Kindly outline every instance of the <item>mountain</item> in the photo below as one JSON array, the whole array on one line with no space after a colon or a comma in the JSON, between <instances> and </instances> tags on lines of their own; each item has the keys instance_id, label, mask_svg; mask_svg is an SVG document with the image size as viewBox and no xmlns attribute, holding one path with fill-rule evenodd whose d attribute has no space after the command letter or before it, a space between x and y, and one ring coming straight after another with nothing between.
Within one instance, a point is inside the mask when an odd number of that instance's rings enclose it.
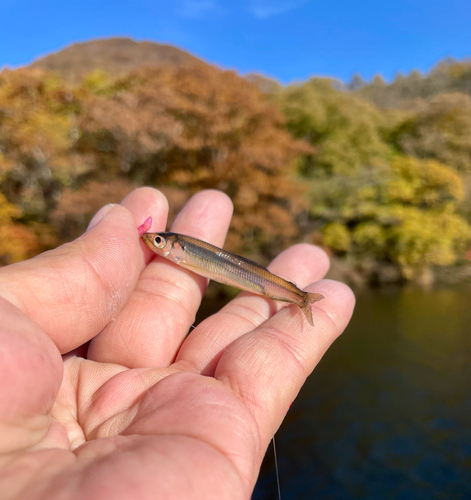
<instances>
[{"instance_id":1,"label":"mountain","mask_svg":"<svg viewBox=\"0 0 471 500\"><path fill-rule=\"evenodd\" d=\"M136 67L147 64L152 65L172 65L176 66L204 64L202 60L184 51L169 45L150 42L138 42L128 38L112 38L95 40L87 42L74 44L56 53L50 54L35 61L29 66L59 73L68 80L77 81L87 74L96 69L102 70L109 74L116 76L127 73Z\"/></svg>"}]
</instances>

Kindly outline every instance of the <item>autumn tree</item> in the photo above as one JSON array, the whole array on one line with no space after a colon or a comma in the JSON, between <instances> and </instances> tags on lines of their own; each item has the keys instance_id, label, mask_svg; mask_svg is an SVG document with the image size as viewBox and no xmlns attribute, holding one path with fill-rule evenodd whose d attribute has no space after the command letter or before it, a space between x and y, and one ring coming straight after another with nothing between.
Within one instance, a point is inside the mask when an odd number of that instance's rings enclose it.
<instances>
[{"instance_id":1,"label":"autumn tree","mask_svg":"<svg viewBox=\"0 0 471 500\"><path fill-rule=\"evenodd\" d=\"M457 213L457 208L464 195L462 178L456 170L432 160L420 160L410 157L395 157L386 168L372 169L347 183L339 177L331 181L330 185L323 185L323 195L318 188L316 194L319 201L315 209L315 215L331 220L323 227L324 243L339 253L347 253L359 262L367 260L379 262L390 262L397 265L405 279L417 279L434 266L444 266L454 264L463 254L471 234L471 228L467 221Z\"/></svg>"},{"instance_id":2,"label":"autumn tree","mask_svg":"<svg viewBox=\"0 0 471 500\"><path fill-rule=\"evenodd\" d=\"M415 279L434 266L450 265L459 260L471 232L463 216L463 185L471 186L471 99L466 93L470 64L452 61L435 68L430 75L400 75L389 85L379 75L370 85L356 78L349 90L333 80L314 78L304 83L285 87L260 75L239 76L198 62L190 66L141 67L118 77L97 67L73 84L49 73L28 69L0 72L0 264L14 261L79 235L100 205L121 200L131 189L144 184L159 187L169 198L174 214L195 191L208 188L222 189L234 200L235 210L227 247L263 261L294 241L312 239L311 234L322 227L323 243L356 266L368 263L395 265L404 279ZM381 100L381 106L398 104L401 109L381 109L361 98L370 94ZM445 87L465 93L435 94Z\"/></svg>"},{"instance_id":3,"label":"autumn tree","mask_svg":"<svg viewBox=\"0 0 471 500\"><path fill-rule=\"evenodd\" d=\"M70 184L76 172L80 170L80 165L70 153L70 149L76 129L74 119L77 112L77 101L71 86L54 75L26 69L13 71L5 70L0 74L0 190L2 199L1 208L8 216L0 217L0 230L2 243L0 248L1 262L6 263L22 259L56 244L53 227L49 224L49 212L55 207L63 187Z\"/></svg>"},{"instance_id":4,"label":"autumn tree","mask_svg":"<svg viewBox=\"0 0 471 500\"><path fill-rule=\"evenodd\" d=\"M19 222L49 234L53 228L62 240L74 237L84 230L86 222L100 204L115 201L138 185L148 184L160 187L168 193L177 207L195 191L206 188L222 189L233 198L236 208L229 243L234 250L263 250L264 255L272 255L298 235L295 215L303 206L303 187L292 175L293 162L300 151L313 151L308 145L295 141L283 128L283 116L273 104L268 103L255 85L231 72L225 72L203 64L191 68L181 67L144 68L117 79L96 69L77 84L71 84L51 74L30 70L4 71L0 77L0 189L19 210Z\"/></svg>"},{"instance_id":5,"label":"autumn tree","mask_svg":"<svg viewBox=\"0 0 471 500\"><path fill-rule=\"evenodd\" d=\"M0 194L0 265L4 265L9 264L23 260L34 255L34 253L40 249L40 244L33 230L17 222L22 214L20 209L15 205L8 202L4 195Z\"/></svg>"},{"instance_id":6,"label":"autumn tree","mask_svg":"<svg viewBox=\"0 0 471 500\"><path fill-rule=\"evenodd\" d=\"M26 216L43 222L48 218L44 215L55 206L63 186L70 184L75 175L79 173L82 167L79 160L69 151L77 132L75 122L75 117L78 111L79 103L70 85L51 74L24 69L15 71L4 70L0 75L0 150L1 154L0 165L1 175L0 188L10 201L18 205Z\"/></svg>"},{"instance_id":7,"label":"autumn tree","mask_svg":"<svg viewBox=\"0 0 471 500\"><path fill-rule=\"evenodd\" d=\"M407 117L397 125L391 136L396 147L404 153L421 158L432 158L451 166L462 172L471 174L471 97L465 94L454 93L452 94L439 94L429 102L424 102L416 112Z\"/></svg>"},{"instance_id":8,"label":"autumn tree","mask_svg":"<svg viewBox=\"0 0 471 500\"><path fill-rule=\"evenodd\" d=\"M302 197L303 187L292 175L292 164L300 152L313 151L308 145L295 141L283 128L283 116L275 106L266 101L260 91L254 85L231 72L204 65L193 68L144 68L114 82L85 103L84 112L79 118L80 137L73 150L88 160L89 170L85 176L89 181L108 182L112 179L126 179L139 185L146 184L183 190L188 196L198 190L211 188L223 190L234 200L235 210L229 241L230 248L237 250L263 248L265 254L273 254L291 241L298 233L294 216L305 204Z\"/></svg>"}]
</instances>

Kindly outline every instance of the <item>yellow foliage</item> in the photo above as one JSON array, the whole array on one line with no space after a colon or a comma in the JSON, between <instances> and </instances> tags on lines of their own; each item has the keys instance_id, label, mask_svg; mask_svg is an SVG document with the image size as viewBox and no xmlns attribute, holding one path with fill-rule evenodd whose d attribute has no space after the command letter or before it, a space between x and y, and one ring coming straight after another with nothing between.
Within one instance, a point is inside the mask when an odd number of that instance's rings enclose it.
<instances>
[{"instance_id":1,"label":"yellow foliage","mask_svg":"<svg viewBox=\"0 0 471 500\"><path fill-rule=\"evenodd\" d=\"M352 233L352 237L356 244L366 251L372 250L377 253L383 248L387 240L386 230L381 224L374 222L364 222L355 227Z\"/></svg>"},{"instance_id":2,"label":"yellow foliage","mask_svg":"<svg viewBox=\"0 0 471 500\"><path fill-rule=\"evenodd\" d=\"M12 204L7 201L4 195L0 193L0 226L4 226L10 224L13 218L17 218L21 216L21 210L17 206Z\"/></svg>"},{"instance_id":3,"label":"yellow foliage","mask_svg":"<svg viewBox=\"0 0 471 500\"><path fill-rule=\"evenodd\" d=\"M4 174L10 170L14 164L10 161L0 152L0 183L3 178Z\"/></svg>"},{"instance_id":4,"label":"yellow foliage","mask_svg":"<svg viewBox=\"0 0 471 500\"><path fill-rule=\"evenodd\" d=\"M392 172L397 174L398 178L393 178L388 188L392 199L396 199L418 203L425 201L429 204L432 205L439 201L444 197L451 197L458 201L462 200L464 196L463 182L459 173L454 169L435 160L421 160L412 157L398 156L391 161L391 168ZM398 199L393 195L399 195Z\"/></svg>"},{"instance_id":5,"label":"yellow foliage","mask_svg":"<svg viewBox=\"0 0 471 500\"><path fill-rule=\"evenodd\" d=\"M387 184L386 188L388 199L408 203L412 203L414 200L414 198L416 187L413 183L402 178L397 178L392 180Z\"/></svg>"},{"instance_id":6,"label":"yellow foliage","mask_svg":"<svg viewBox=\"0 0 471 500\"><path fill-rule=\"evenodd\" d=\"M323 242L331 248L341 252L345 252L349 250L351 245L351 237L348 228L339 222L334 222L324 226L322 231L323 237Z\"/></svg>"},{"instance_id":7,"label":"yellow foliage","mask_svg":"<svg viewBox=\"0 0 471 500\"><path fill-rule=\"evenodd\" d=\"M71 145L69 130L70 122L67 116L46 113L42 110L40 111L31 111L28 117L23 117L20 123L16 124L14 128L12 127L10 134L10 139L20 144L23 151L26 152L38 147L46 151L50 151L56 148L65 149Z\"/></svg>"},{"instance_id":8,"label":"yellow foliage","mask_svg":"<svg viewBox=\"0 0 471 500\"><path fill-rule=\"evenodd\" d=\"M22 225L13 223L13 220L21 216L21 210L15 205L8 202L4 196L0 193L0 264L7 264L19 261L31 256L31 252L37 247L37 241L34 232Z\"/></svg>"},{"instance_id":9,"label":"yellow foliage","mask_svg":"<svg viewBox=\"0 0 471 500\"><path fill-rule=\"evenodd\" d=\"M53 168L58 164L57 157L63 155L71 145L70 129L71 125L70 114L68 108L71 98L70 89L57 76L36 71L19 70L15 71L3 71L0 75L0 107L3 115L0 121L0 144L6 144L4 155L7 161L13 164L18 161L24 162L27 157L37 158L39 154Z\"/></svg>"},{"instance_id":10,"label":"yellow foliage","mask_svg":"<svg viewBox=\"0 0 471 500\"><path fill-rule=\"evenodd\" d=\"M103 90L111 86L113 81L108 74L99 69L95 69L84 77L82 83L83 86L89 89L93 92L98 93Z\"/></svg>"},{"instance_id":11,"label":"yellow foliage","mask_svg":"<svg viewBox=\"0 0 471 500\"><path fill-rule=\"evenodd\" d=\"M456 213L459 202L463 199L464 193L462 176L455 170L434 160L423 160L407 157L396 157L391 162L388 170L382 169L371 170L346 182L340 177L324 186L323 213L329 213L329 220L324 229L324 242L334 250L341 252L347 251L358 258L374 256L378 259L396 263L400 268L404 277L410 279L421 274L426 267L452 265L463 255L468 241L471 237L471 228L467 221ZM322 186L317 186L317 196L322 196Z\"/></svg>"},{"instance_id":12,"label":"yellow foliage","mask_svg":"<svg viewBox=\"0 0 471 500\"><path fill-rule=\"evenodd\" d=\"M471 236L471 227L463 218L455 214L443 213L431 211L421 211L415 208L396 207L394 212L399 222L393 227L393 236L396 243L394 252L405 276L409 278L413 276L417 269L421 269L428 265L437 265L442 266L454 264L458 256L464 252L467 243Z\"/></svg>"},{"instance_id":13,"label":"yellow foliage","mask_svg":"<svg viewBox=\"0 0 471 500\"><path fill-rule=\"evenodd\" d=\"M378 196L378 191L377 186L367 186L360 188L357 193L358 198L362 200L369 200L374 199Z\"/></svg>"}]
</instances>

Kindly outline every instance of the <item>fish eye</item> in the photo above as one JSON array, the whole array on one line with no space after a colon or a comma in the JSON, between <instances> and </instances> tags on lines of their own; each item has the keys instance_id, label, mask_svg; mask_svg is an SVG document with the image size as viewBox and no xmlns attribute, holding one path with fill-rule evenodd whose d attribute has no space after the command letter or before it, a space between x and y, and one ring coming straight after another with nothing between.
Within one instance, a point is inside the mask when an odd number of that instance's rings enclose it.
<instances>
[{"instance_id":1,"label":"fish eye","mask_svg":"<svg viewBox=\"0 0 471 500\"><path fill-rule=\"evenodd\" d=\"M156 235L154 238L154 242L155 246L159 248L163 248L166 244L166 240L161 236L160 235Z\"/></svg>"}]
</instances>

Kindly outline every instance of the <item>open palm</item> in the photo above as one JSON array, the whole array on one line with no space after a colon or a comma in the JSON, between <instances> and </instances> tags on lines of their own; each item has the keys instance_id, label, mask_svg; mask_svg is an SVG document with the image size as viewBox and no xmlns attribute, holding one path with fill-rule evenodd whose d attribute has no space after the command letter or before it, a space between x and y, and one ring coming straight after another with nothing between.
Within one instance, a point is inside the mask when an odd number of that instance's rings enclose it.
<instances>
[{"instance_id":1,"label":"open palm","mask_svg":"<svg viewBox=\"0 0 471 500\"><path fill-rule=\"evenodd\" d=\"M299 245L286 250L269 266L272 271L302 286L318 281L306 289L324 294L325 299L313 306L314 328L310 326L297 306L281 305L259 296L243 293L188 334L207 283L205 279L152 255L138 237L137 228L150 214L153 218L152 231L164 231L168 210L166 198L157 190L141 188L130 195L119 205L105 207L93 220L90 228L80 239L27 261L0 269L0 499L114 499L250 499L265 450L304 381L335 338L342 332L350 317L354 301L350 290L339 282L319 281L328 269L328 259L320 249L310 245ZM231 216L232 205L224 194L209 190L193 197L179 215L171 229L222 246Z\"/></svg>"}]
</instances>

